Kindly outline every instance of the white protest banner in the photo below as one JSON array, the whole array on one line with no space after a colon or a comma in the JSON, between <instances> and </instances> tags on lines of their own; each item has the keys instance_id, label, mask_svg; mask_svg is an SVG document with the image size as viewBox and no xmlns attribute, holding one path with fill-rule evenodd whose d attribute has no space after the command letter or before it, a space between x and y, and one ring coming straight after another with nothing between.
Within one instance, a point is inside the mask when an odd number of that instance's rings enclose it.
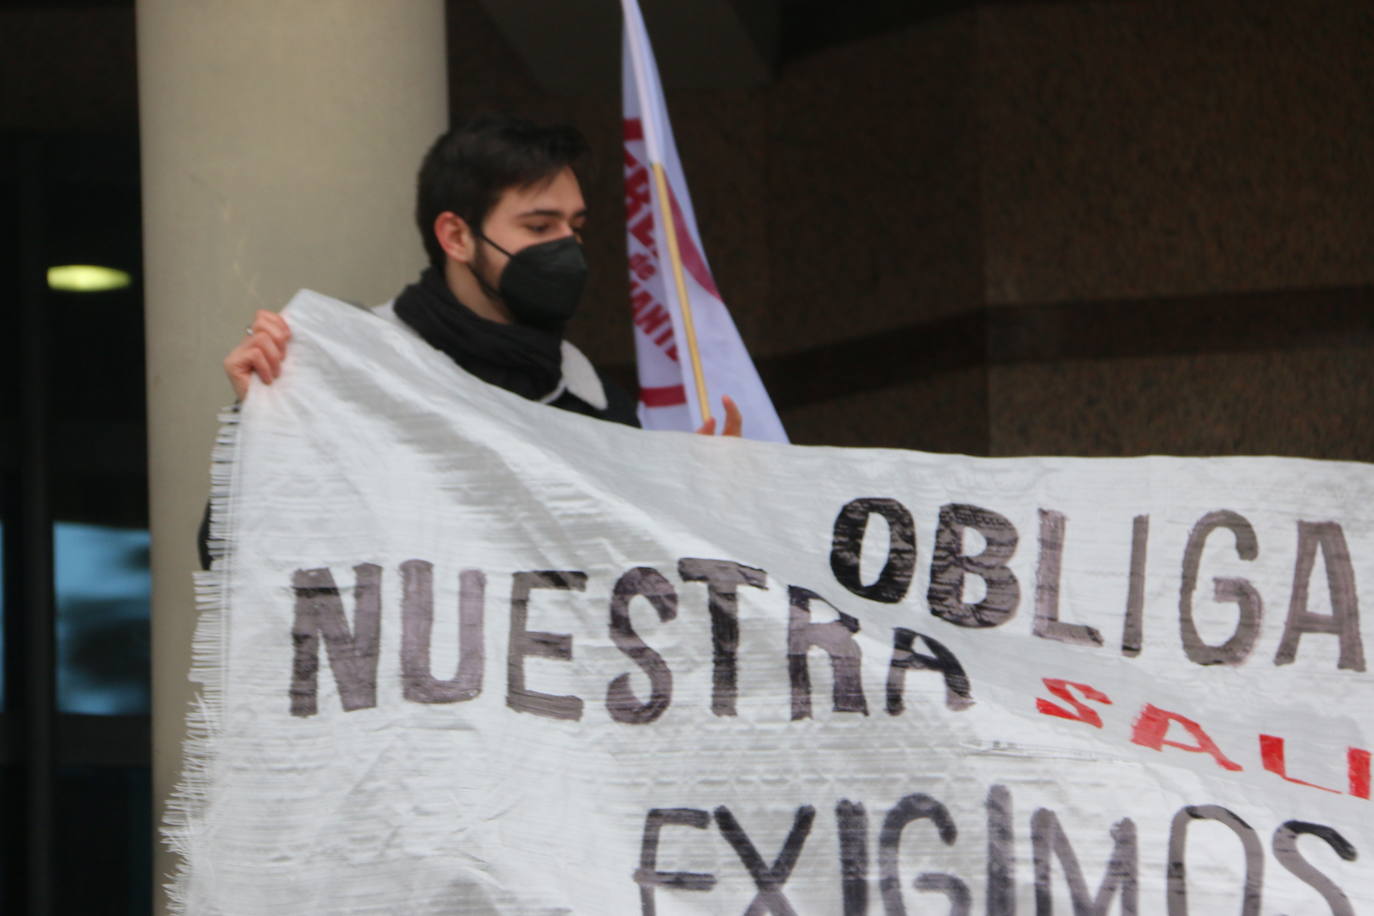
<instances>
[{"instance_id":1,"label":"white protest banner","mask_svg":"<svg viewBox=\"0 0 1374 916\"><path fill-rule=\"evenodd\" d=\"M986 459L891 450L813 448L630 429L542 406L474 380L400 326L309 292L289 306L293 351L277 384L252 391L217 456L216 529L225 552L204 587L195 676L205 682L171 839L185 860L173 890L187 913L623 914L1162 913L1374 913L1374 820L1370 797L1372 684L1360 625L1374 577L1374 468L1361 464L1272 458Z\"/></svg>"},{"instance_id":2,"label":"white protest banner","mask_svg":"<svg viewBox=\"0 0 1374 916\"><path fill-rule=\"evenodd\" d=\"M640 421L648 429L691 430L719 411L721 397L728 394L742 409L744 438L786 442L786 434L710 272L671 127L654 56L637 0L620 0L624 16L622 58L625 158L625 189L630 291L640 391ZM670 223L674 231L662 231Z\"/></svg>"}]
</instances>

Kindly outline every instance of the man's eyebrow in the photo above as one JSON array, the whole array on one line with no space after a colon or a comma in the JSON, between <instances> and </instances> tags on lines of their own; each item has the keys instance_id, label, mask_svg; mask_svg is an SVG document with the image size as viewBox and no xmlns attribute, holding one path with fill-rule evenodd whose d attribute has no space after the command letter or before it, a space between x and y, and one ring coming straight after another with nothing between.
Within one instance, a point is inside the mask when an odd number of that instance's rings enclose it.
<instances>
[{"instance_id":1,"label":"man's eyebrow","mask_svg":"<svg viewBox=\"0 0 1374 916\"><path fill-rule=\"evenodd\" d=\"M563 211L555 209L534 209L517 214L516 218L537 217L563 218ZM586 218L588 210L584 208L574 213L569 219Z\"/></svg>"}]
</instances>

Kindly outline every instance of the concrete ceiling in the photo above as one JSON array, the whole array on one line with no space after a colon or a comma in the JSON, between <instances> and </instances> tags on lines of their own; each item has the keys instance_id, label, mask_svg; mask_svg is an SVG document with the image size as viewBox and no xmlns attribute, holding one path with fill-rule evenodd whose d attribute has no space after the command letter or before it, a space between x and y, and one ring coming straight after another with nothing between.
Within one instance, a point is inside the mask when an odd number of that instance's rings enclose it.
<instances>
[{"instance_id":1,"label":"concrete ceiling","mask_svg":"<svg viewBox=\"0 0 1374 916\"><path fill-rule=\"evenodd\" d=\"M641 0L641 6L665 86L672 88L731 88L761 86L772 79L776 62L780 0ZM540 84L548 91L565 95L618 93L620 73L621 13L617 0L482 0L485 10Z\"/></svg>"}]
</instances>

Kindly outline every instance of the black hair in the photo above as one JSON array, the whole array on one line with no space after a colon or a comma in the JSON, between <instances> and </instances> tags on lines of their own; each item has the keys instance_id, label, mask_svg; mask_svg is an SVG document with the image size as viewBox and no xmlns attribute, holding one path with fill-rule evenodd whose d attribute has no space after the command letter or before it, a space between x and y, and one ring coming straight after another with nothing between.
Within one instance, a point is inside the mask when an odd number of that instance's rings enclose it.
<instances>
[{"instance_id":1,"label":"black hair","mask_svg":"<svg viewBox=\"0 0 1374 916\"><path fill-rule=\"evenodd\" d=\"M459 122L434 142L422 161L417 180L416 221L431 264L441 268L446 257L433 232L438 215L451 210L475 230L479 232L486 217L503 192L512 187L526 187L550 180L566 167L571 167L588 149L581 132L569 125L543 125L510 116L484 115Z\"/></svg>"}]
</instances>

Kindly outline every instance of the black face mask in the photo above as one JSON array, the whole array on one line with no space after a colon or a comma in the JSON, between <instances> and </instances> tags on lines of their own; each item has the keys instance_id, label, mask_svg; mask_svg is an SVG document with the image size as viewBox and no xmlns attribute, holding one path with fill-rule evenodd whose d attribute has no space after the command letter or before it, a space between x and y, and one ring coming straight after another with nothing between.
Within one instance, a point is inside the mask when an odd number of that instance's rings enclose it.
<instances>
[{"instance_id":1,"label":"black face mask","mask_svg":"<svg viewBox=\"0 0 1374 916\"><path fill-rule=\"evenodd\" d=\"M500 277L498 290L492 290L480 273L473 271L483 289L499 298L507 307L518 323L535 327L561 326L572 316L577 307L587 278L588 268L579 242L571 236L529 246L512 254L484 236L479 237L509 257Z\"/></svg>"}]
</instances>

